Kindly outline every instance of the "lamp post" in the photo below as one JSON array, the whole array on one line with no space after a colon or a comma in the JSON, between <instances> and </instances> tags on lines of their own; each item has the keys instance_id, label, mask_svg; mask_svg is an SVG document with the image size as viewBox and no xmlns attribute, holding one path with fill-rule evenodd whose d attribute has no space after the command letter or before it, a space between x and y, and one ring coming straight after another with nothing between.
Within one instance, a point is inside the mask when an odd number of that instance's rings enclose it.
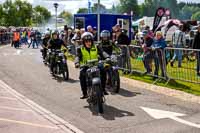
<instances>
[{"instance_id":1,"label":"lamp post","mask_svg":"<svg viewBox=\"0 0 200 133\"><path fill-rule=\"evenodd\" d=\"M56 16L56 31L57 29L57 13L58 3L54 3L55 10Z\"/></svg>"},{"instance_id":2,"label":"lamp post","mask_svg":"<svg viewBox=\"0 0 200 133\"><path fill-rule=\"evenodd\" d=\"M98 0L98 15L97 13L98 19L98 24L97 22L98 27L97 25L98 29L97 28L98 31L98 38L97 39L99 40L97 40L99 44L100 38L100 0Z\"/></svg>"}]
</instances>

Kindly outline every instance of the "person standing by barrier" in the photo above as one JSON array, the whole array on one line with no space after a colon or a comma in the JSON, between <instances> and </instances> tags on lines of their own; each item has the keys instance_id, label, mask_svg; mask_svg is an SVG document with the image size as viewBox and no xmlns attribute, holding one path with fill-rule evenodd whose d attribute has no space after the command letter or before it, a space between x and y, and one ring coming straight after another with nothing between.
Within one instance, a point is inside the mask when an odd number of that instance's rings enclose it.
<instances>
[{"instance_id":1,"label":"person standing by barrier","mask_svg":"<svg viewBox=\"0 0 200 133\"><path fill-rule=\"evenodd\" d=\"M143 59L144 66L146 70L145 74L153 72L152 71L152 62L153 56L152 52L151 47L154 41L152 37L149 35L147 30L143 30L145 31L142 31L144 38L144 44L142 46L144 52Z\"/></svg>"},{"instance_id":2,"label":"person standing by barrier","mask_svg":"<svg viewBox=\"0 0 200 133\"><path fill-rule=\"evenodd\" d=\"M200 26L199 24L197 34L195 36L193 44L193 49L197 49L200 50ZM200 76L200 51L197 51L197 76Z\"/></svg>"},{"instance_id":3,"label":"person standing by barrier","mask_svg":"<svg viewBox=\"0 0 200 133\"><path fill-rule=\"evenodd\" d=\"M175 48L178 48L178 49L174 50L174 55L171 61L170 60L170 65L173 66L174 62L176 59L177 57L178 59L178 67L181 67L183 54L183 50L179 50L179 47L180 48L184 48L184 47L186 43L185 37L185 33L183 31L183 25L181 25L180 24L179 29L176 30L172 36L172 43Z\"/></svg>"},{"instance_id":4,"label":"person standing by barrier","mask_svg":"<svg viewBox=\"0 0 200 133\"><path fill-rule=\"evenodd\" d=\"M126 31L121 29L122 30L117 31L117 43L119 47L120 47L122 52L122 56L120 60L120 64L119 66L125 69L128 69L128 73L129 72L131 71L131 67L130 58L129 48L128 46L130 45L130 41L128 35L127 37ZM124 73L126 73L125 70Z\"/></svg>"},{"instance_id":5,"label":"person standing by barrier","mask_svg":"<svg viewBox=\"0 0 200 133\"><path fill-rule=\"evenodd\" d=\"M154 75L156 76L155 78L159 77L158 76L159 66L160 64L161 69L161 73L162 77L166 77L166 65L165 60L164 49L167 45L166 44L165 39L164 39L161 31L157 31L156 34L156 36L152 45L152 50L154 51L153 53L155 65L155 70Z\"/></svg>"},{"instance_id":6,"label":"person standing by barrier","mask_svg":"<svg viewBox=\"0 0 200 133\"><path fill-rule=\"evenodd\" d=\"M13 43L15 48L19 48L20 38L20 33L18 29L15 31L14 30L13 37L13 42L15 43Z\"/></svg>"}]
</instances>

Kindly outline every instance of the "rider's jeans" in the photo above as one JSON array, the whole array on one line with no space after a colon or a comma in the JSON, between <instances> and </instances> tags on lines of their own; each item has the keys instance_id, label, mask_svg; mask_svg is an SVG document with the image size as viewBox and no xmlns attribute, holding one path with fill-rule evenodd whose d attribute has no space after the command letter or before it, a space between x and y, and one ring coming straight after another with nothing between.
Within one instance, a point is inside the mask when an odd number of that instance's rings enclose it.
<instances>
[{"instance_id":1,"label":"rider's jeans","mask_svg":"<svg viewBox=\"0 0 200 133\"><path fill-rule=\"evenodd\" d=\"M176 49L175 51L174 49L174 55L172 59L173 63L177 57L178 59L178 66L181 67L182 61L183 51L181 50ZM175 45L175 48L181 48L183 47L179 45Z\"/></svg>"},{"instance_id":2,"label":"rider's jeans","mask_svg":"<svg viewBox=\"0 0 200 133\"><path fill-rule=\"evenodd\" d=\"M87 89L86 74L87 68L82 68L80 71L80 77L79 75L80 82L82 93L83 95L87 95ZM101 80L102 90L105 91L106 78L106 74L105 70L102 70L100 71L101 75Z\"/></svg>"}]
</instances>

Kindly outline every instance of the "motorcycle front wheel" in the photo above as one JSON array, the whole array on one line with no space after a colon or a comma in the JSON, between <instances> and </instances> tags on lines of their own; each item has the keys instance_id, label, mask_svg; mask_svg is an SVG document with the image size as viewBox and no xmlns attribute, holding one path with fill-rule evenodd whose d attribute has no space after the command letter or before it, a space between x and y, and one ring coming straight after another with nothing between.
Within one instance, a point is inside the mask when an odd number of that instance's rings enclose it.
<instances>
[{"instance_id":1,"label":"motorcycle front wheel","mask_svg":"<svg viewBox=\"0 0 200 133\"><path fill-rule=\"evenodd\" d=\"M113 90L115 93L119 93L120 87L120 79L119 72L118 71L114 71L113 73L112 80L112 86Z\"/></svg>"},{"instance_id":2,"label":"motorcycle front wheel","mask_svg":"<svg viewBox=\"0 0 200 133\"><path fill-rule=\"evenodd\" d=\"M94 86L96 91L97 104L98 112L102 114L104 112L103 109L103 96L100 85L96 85Z\"/></svg>"},{"instance_id":3,"label":"motorcycle front wheel","mask_svg":"<svg viewBox=\"0 0 200 133\"><path fill-rule=\"evenodd\" d=\"M68 80L69 80L69 72L67 64L64 64L63 75L63 77L65 81Z\"/></svg>"}]
</instances>

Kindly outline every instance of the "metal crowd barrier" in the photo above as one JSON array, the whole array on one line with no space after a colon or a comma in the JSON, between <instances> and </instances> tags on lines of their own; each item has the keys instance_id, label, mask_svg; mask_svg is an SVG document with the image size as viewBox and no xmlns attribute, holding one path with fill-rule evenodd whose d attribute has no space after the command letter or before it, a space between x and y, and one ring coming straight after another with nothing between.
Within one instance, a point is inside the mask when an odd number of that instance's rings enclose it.
<instances>
[{"instance_id":1,"label":"metal crowd barrier","mask_svg":"<svg viewBox=\"0 0 200 133\"><path fill-rule=\"evenodd\" d=\"M10 32L4 31L0 31L0 45L7 44L11 43L12 37L12 33Z\"/></svg>"},{"instance_id":2,"label":"metal crowd barrier","mask_svg":"<svg viewBox=\"0 0 200 133\"><path fill-rule=\"evenodd\" d=\"M195 49L181 48L172 48L169 47L165 48L166 59L167 65L167 75L172 79L180 80L188 82L196 83L200 83L200 76L197 75L197 67L199 67L199 72L200 70L200 50Z\"/></svg>"},{"instance_id":3,"label":"metal crowd barrier","mask_svg":"<svg viewBox=\"0 0 200 133\"><path fill-rule=\"evenodd\" d=\"M200 50L184 48L174 48L168 47L164 49L143 48L140 46L129 45L131 46L127 46L129 51L127 57L128 59L130 56L131 67L131 71L133 72L137 72L150 75L156 78L156 77L166 79L172 79L184 81L194 83L200 83L200 76L197 75L197 67L199 67L199 72L200 70ZM125 70L129 69L130 68L125 68Z\"/></svg>"},{"instance_id":4,"label":"metal crowd barrier","mask_svg":"<svg viewBox=\"0 0 200 133\"><path fill-rule=\"evenodd\" d=\"M136 72L144 75L148 75L161 79L167 79L165 80L171 79L178 80L195 83L200 83L200 76L197 76L197 58L199 61L199 66L198 66L200 69L200 50L189 49L185 48L174 48L168 47L164 49L155 49L142 47L140 46L132 45L126 46L128 45L118 45L120 50L120 57L118 57L118 64L121 70L125 72L131 73ZM174 61L173 58L174 54L180 53L179 52L183 54L178 58L174 58ZM178 66L178 59L181 60L181 66Z\"/></svg>"}]
</instances>

